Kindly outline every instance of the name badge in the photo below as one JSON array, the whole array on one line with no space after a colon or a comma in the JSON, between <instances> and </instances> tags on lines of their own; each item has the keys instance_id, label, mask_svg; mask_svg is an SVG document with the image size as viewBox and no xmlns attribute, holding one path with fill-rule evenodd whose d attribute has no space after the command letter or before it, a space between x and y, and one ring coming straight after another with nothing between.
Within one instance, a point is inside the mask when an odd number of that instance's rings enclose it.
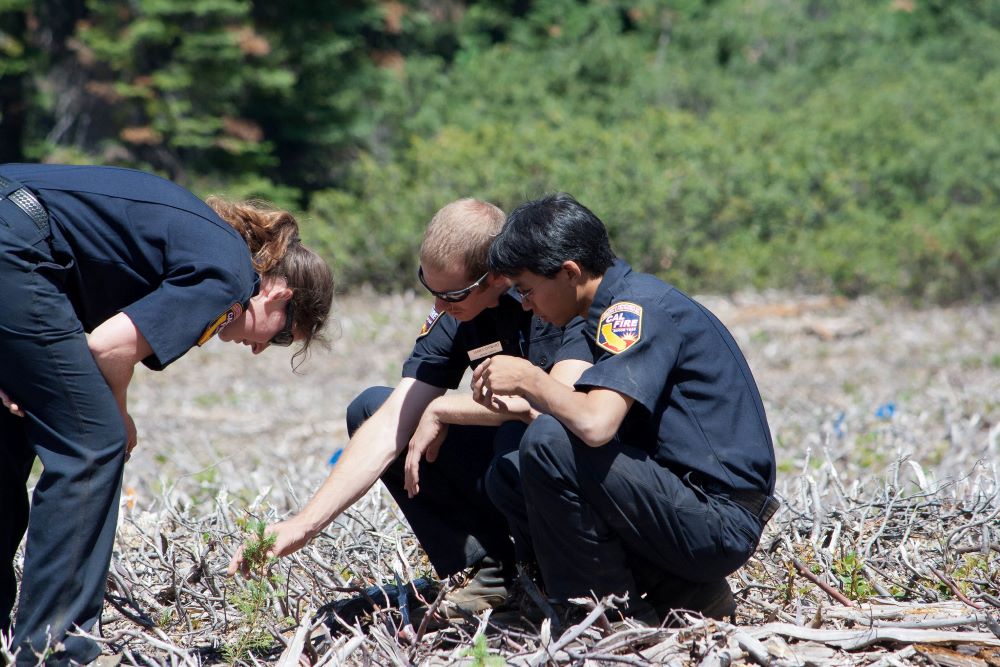
<instances>
[{"instance_id":1,"label":"name badge","mask_svg":"<svg viewBox=\"0 0 1000 667\"><path fill-rule=\"evenodd\" d=\"M498 341L487 345L473 349L468 351L468 355L471 362L488 356L502 352L502 344Z\"/></svg>"}]
</instances>

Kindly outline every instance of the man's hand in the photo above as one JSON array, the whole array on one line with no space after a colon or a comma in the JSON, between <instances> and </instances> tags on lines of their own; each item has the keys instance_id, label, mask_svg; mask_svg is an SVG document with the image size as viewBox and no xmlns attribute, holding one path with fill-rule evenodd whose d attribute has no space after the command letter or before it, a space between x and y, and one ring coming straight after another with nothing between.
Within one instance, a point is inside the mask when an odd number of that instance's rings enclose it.
<instances>
[{"instance_id":1,"label":"man's hand","mask_svg":"<svg viewBox=\"0 0 1000 667\"><path fill-rule=\"evenodd\" d=\"M496 396L523 396L524 387L535 373L545 373L525 359L506 355L498 355L484 360L475 370L472 377L473 398L482 405L498 411L506 408Z\"/></svg>"},{"instance_id":2,"label":"man's hand","mask_svg":"<svg viewBox=\"0 0 1000 667\"><path fill-rule=\"evenodd\" d=\"M412 498L419 493L419 467L421 459L425 456L428 462L432 462L436 460L442 443L447 434L449 425L443 422L434 414L432 410L428 409L423 414L415 432L410 440L404 468L404 487L407 491L409 497Z\"/></svg>"},{"instance_id":3,"label":"man's hand","mask_svg":"<svg viewBox=\"0 0 1000 667\"><path fill-rule=\"evenodd\" d=\"M275 542L273 546L268 552L269 557L279 558L295 552L300 549L311 540L314 534L303 525L296 517L266 527L266 534L275 536ZM243 559L243 546L241 545L234 555L229 565L227 572L230 577L238 571L245 576L249 576L249 564Z\"/></svg>"},{"instance_id":4,"label":"man's hand","mask_svg":"<svg viewBox=\"0 0 1000 667\"><path fill-rule=\"evenodd\" d=\"M19 405L13 402L6 393L0 390L0 400L5 408L7 408L13 415L24 418L25 414Z\"/></svg>"}]
</instances>

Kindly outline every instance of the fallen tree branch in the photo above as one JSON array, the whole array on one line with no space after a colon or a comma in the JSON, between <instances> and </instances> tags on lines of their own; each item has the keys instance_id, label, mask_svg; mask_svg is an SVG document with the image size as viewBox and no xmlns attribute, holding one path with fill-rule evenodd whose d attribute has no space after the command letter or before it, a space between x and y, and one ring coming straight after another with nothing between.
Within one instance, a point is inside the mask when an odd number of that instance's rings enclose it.
<instances>
[{"instance_id":1,"label":"fallen tree branch","mask_svg":"<svg viewBox=\"0 0 1000 667\"><path fill-rule=\"evenodd\" d=\"M768 632L807 641L816 641L848 650L855 650L883 642L940 644L945 643L978 644L1000 647L1000 640L991 633L973 632L948 632L902 628L871 627L854 630L811 629L784 623L771 623L762 627L759 634Z\"/></svg>"},{"instance_id":2,"label":"fallen tree branch","mask_svg":"<svg viewBox=\"0 0 1000 667\"><path fill-rule=\"evenodd\" d=\"M853 602L847 598L833 587L821 580L814 574L802 563L797 559L793 559L793 563L797 570L805 577L820 588L835 600L846 606L854 606Z\"/></svg>"}]
</instances>

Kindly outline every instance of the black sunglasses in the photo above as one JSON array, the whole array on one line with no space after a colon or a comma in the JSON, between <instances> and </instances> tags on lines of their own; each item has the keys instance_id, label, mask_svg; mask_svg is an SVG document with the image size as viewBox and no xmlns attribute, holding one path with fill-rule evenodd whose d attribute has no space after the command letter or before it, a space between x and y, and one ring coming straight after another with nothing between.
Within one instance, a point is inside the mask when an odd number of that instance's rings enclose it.
<instances>
[{"instance_id":1,"label":"black sunglasses","mask_svg":"<svg viewBox=\"0 0 1000 667\"><path fill-rule=\"evenodd\" d=\"M479 287L488 276L489 272L485 273L473 283L467 287L462 289L442 292L432 289L426 282L423 274L422 267L418 267L418 278L423 286L434 296L448 302L454 303L463 301L478 287Z\"/></svg>"},{"instance_id":2,"label":"black sunglasses","mask_svg":"<svg viewBox=\"0 0 1000 667\"><path fill-rule=\"evenodd\" d=\"M269 342L270 345L285 347L289 346L294 340L294 335L292 330L293 326L293 308L292 301L290 298L286 306L286 319L283 328L272 337Z\"/></svg>"}]
</instances>

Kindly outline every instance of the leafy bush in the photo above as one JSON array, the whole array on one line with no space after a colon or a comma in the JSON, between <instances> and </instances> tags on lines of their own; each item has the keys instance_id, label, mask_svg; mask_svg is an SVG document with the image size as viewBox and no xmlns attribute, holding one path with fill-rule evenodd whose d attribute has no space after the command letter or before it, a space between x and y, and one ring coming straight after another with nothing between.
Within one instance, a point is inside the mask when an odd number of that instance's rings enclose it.
<instances>
[{"instance_id":1,"label":"leafy bush","mask_svg":"<svg viewBox=\"0 0 1000 667\"><path fill-rule=\"evenodd\" d=\"M193 8L175 0L129 3L101 0L49 10L58 15L26 21L32 3L8 0L0 5L0 85L51 64L28 122L31 155L76 161L106 161L155 168L208 193L253 194L307 210L306 237L324 251L348 289L367 283L382 291L414 286L415 256L424 225L440 206L461 195L485 198L507 208L552 190L570 191L607 222L616 250L633 264L694 291L773 287L858 294L869 292L933 301L993 297L1000 292L1000 187L996 180L1000 158L1000 5L929 0L790 2L783 0L575 0L361 3L319 10L314 3L222 0ZM20 25L67 25L51 55L17 33ZM0 86L0 117L20 100L7 101Z\"/></svg>"},{"instance_id":2,"label":"leafy bush","mask_svg":"<svg viewBox=\"0 0 1000 667\"><path fill-rule=\"evenodd\" d=\"M941 300L998 292L996 187L988 175L997 171L1000 150L989 159L979 147L993 120L995 83L973 85L954 71L916 71L909 80L880 81L868 70L835 79L800 106L786 111L717 111L702 119L686 112L652 108L634 120L609 128L586 116L517 123L482 123L472 131L450 127L428 140L416 139L398 162L382 165L367 157L356 172L358 189L322 193L315 198L312 215L337 231L324 240L346 282L370 278L382 290L412 285L415 253L423 226L437 208L457 196L483 196L507 208L552 190L571 191L607 223L616 250L640 269L660 274L691 290L734 289L749 285L838 291L848 294L875 292ZM950 109L958 94L969 96L959 123ZM860 81L876 85L861 104L857 92ZM919 93L924 106L912 111L906 103Z\"/></svg>"}]
</instances>

